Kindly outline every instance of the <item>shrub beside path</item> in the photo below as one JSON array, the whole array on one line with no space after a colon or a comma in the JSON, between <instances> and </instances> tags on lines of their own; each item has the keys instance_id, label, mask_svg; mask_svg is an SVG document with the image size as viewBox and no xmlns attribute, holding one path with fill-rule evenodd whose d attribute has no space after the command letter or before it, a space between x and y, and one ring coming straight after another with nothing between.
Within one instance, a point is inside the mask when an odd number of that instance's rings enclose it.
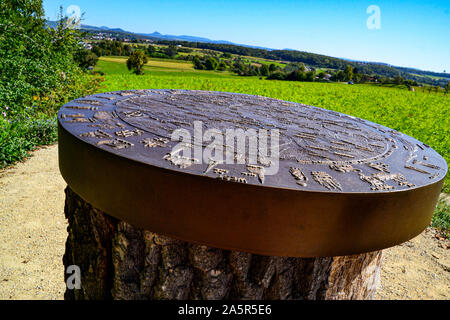
<instances>
[{"instance_id":1,"label":"shrub beside path","mask_svg":"<svg viewBox=\"0 0 450 320\"><path fill-rule=\"evenodd\" d=\"M58 163L57 144L36 150L30 159L13 167L0 171L0 299L63 299L65 287L62 257L64 255L67 223L64 214L64 189L66 185L59 172ZM428 228L421 235L401 245L385 250L381 278L381 286L376 296L377 299L450 299L450 241L442 239L432 228Z\"/></svg>"}]
</instances>

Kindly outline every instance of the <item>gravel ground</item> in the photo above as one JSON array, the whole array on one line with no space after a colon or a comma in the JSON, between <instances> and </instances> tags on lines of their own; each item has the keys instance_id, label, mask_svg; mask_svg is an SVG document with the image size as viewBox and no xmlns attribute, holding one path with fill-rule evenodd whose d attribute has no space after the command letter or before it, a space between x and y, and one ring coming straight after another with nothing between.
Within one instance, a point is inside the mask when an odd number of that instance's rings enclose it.
<instances>
[{"instance_id":1,"label":"gravel ground","mask_svg":"<svg viewBox=\"0 0 450 320\"><path fill-rule=\"evenodd\" d=\"M59 174L57 158L57 145L38 149L30 159L11 168L0 171L0 299L62 299L65 288L62 259L65 244L67 223L64 216L64 193L65 183ZM450 241L441 239L434 229L429 228L420 235L401 245L385 250L381 278L381 286L375 299L450 299Z\"/></svg>"},{"instance_id":2,"label":"gravel ground","mask_svg":"<svg viewBox=\"0 0 450 320\"><path fill-rule=\"evenodd\" d=\"M59 173L57 159L57 145L37 150L33 156L25 162L0 172L0 299L62 299L65 288L62 258L65 248L66 230L67 224L64 215L64 193L65 183Z\"/></svg>"}]
</instances>

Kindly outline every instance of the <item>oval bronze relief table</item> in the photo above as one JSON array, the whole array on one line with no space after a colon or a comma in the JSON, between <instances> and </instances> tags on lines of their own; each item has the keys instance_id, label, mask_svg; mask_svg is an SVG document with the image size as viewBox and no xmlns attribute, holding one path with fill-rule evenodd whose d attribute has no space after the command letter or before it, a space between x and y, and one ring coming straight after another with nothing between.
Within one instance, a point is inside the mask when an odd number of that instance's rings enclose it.
<instances>
[{"instance_id":1,"label":"oval bronze relief table","mask_svg":"<svg viewBox=\"0 0 450 320\"><path fill-rule=\"evenodd\" d=\"M72 101L62 107L58 115L59 131L59 162L62 175L67 183L65 212L69 222L69 232L64 259L65 265L78 265L81 270L82 290L67 290L65 298L168 299L362 299L373 297L378 279L382 249L407 241L420 233L429 225L447 170L446 161L429 146L409 136L372 122L316 107L258 96L217 92L176 90L135 90L97 94ZM228 140L229 130L247 134L248 152L238 148L239 138ZM225 151L229 158L206 157L205 152L211 145ZM268 150L260 150L261 132L267 132ZM183 132L183 142L172 140L173 132ZM275 159L271 153L277 141L280 153ZM212 140L211 132L224 136L223 140ZM258 142L256 150L249 145L252 138ZM251 162L252 155L257 155L257 163Z\"/></svg>"}]
</instances>

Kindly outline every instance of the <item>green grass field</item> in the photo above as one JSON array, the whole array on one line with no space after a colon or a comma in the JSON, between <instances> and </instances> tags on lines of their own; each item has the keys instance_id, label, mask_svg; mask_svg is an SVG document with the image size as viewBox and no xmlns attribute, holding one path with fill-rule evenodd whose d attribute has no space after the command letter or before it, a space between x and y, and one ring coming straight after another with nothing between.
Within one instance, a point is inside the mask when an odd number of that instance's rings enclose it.
<instances>
[{"instance_id":1,"label":"green grass field","mask_svg":"<svg viewBox=\"0 0 450 320\"><path fill-rule=\"evenodd\" d=\"M102 92L130 89L138 89L159 88L205 90L245 93L259 95L307 104L340 112L372 121L402 132L415 138L431 146L445 158L448 164L450 160L450 96L439 95L422 92L411 92L407 90L370 85L349 85L338 83L317 83L282 81L261 80L257 77L240 77L227 72L215 72L176 68L174 65L155 66L151 60L144 76L137 76L129 72L125 65L125 61L113 61L102 58L96 69L105 73L105 81L102 88ZM445 191L450 193L450 179L448 174L445 186Z\"/></svg>"},{"instance_id":2,"label":"green grass field","mask_svg":"<svg viewBox=\"0 0 450 320\"><path fill-rule=\"evenodd\" d=\"M182 60L178 60L157 58L149 58L149 62L144 66L144 70L147 74L143 76L157 76L176 77L180 76L184 77L229 78L238 78L240 77L227 71L219 72L221 71L213 71L197 70L193 68L192 62ZM103 72L106 76L125 75L133 75L126 67L126 57L115 57L111 56L109 57L101 57L99 60L95 70Z\"/></svg>"}]
</instances>

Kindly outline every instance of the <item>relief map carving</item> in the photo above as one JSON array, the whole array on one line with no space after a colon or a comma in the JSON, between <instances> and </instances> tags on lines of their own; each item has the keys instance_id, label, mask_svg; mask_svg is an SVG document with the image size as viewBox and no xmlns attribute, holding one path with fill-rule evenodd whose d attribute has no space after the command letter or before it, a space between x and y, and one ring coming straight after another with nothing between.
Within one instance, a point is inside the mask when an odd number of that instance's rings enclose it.
<instances>
[{"instance_id":1,"label":"relief map carving","mask_svg":"<svg viewBox=\"0 0 450 320\"><path fill-rule=\"evenodd\" d=\"M429 146L413 138L391 129L365 120L328 110L297 103L257 96L216 92L177 90L133 90L93 95L72 101L61 109L58 116L60 124L66 130L80 139L97 147L130 159L166 168L219 179L224 181L301 190L332 192L389 192L423 186L437 181L445 176L447 169L445 161ZM180 142L170 140L173 130L184 129L194 135L194 121L201 121L203 133L210 128L224 132L229 128L245 130L279 129L280 156L278 173L267 175L267 168L271 161L261 157L259 164L248 163L248 155L235 153L234 158L241 161L231 164L211 159L202 162L194 154L187 156L174 147ZM223 142L224 149L231 147ZM201 148L206 147L208 143L203 142Z\"/></svg>"}]
</instances>

